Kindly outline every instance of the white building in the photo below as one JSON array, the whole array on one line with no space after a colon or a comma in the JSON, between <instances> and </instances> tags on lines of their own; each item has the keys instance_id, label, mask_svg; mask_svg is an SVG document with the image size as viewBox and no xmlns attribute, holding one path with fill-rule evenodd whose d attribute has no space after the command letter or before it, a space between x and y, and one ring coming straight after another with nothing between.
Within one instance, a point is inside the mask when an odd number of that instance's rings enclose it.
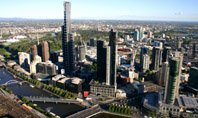
<instances>
[{"instance_id":1,"label":"white building","mask_svg":"<svg viewBox=\"0 0 198 118\"><path fill-rule=\"evenodd\" d=\"M18 52L18 57L20 66L24 68L28 68L28 67L30 63L30 55L28 53L22 52Z\"/></svg>"},{"instance_id":2,"label":"white building","mask_svg":"<svg viewBox=\"0 0 198 118\"><path fill-rule=\"evenodd\" d=\"M129 69L129 73L130 83L133 83L134 82L135 74L134 69Z\"/></svg>"},{"instance_id":3,"label":"white building","mask_svg":"<svg viewBox=\"0 0 198 118\"><path fill-rule=\"evenodd\" d=\"M143 63L142 67L143 71L149 70L150 59L149 55L145 54L143 56Z\"/></svg>"},{"instance_id":4,"label":"white building","mask_svg":"<svg viewBox=\"0 0 198 118\"><path fill-rule=\"evenodd\" d=\"M31 74L35 74L36 72L36 67L37 63L43 62L42 61L42 60L40 56L36 55L35 58L30 65L30 72Z\"/></svg>"}]
</instances>

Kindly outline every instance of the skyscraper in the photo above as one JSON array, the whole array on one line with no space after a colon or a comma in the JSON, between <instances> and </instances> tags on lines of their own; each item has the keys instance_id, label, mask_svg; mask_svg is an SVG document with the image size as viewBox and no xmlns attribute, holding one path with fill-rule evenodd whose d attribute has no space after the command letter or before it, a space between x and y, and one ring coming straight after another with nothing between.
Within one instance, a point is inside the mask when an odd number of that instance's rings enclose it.
<instances>
[{"instance_id":1,"label":"skyscraper","mask_svg":"<svg viewBox=\"0 0 198 118\"><path fill-rule=\"evenodd\" d=\"M79 61L83 61L85 58L86 51L86 47L83 45L79 46L77 48L77 54L78 52L77 57L78 62Z\"/></svg>"},{"instance_id":2,"label":"skyscraper","mask_svg":"<svg viewBox=\"0 0 198 118\"><path fill-rule=\"evenodd\" d=\"M163 86L165 86L165 84L169 77L169 67L168 62L163 62L162 66L156 74L157 74L158 81L157 79L158 85Z\"/></svg>"},{"instance_id":3,"label":"skyscraper","mask_svg":"<svg viewBox=\"0 0 198 118\"><path fill-rule=\"evenodd\" d=\"M135 41L139 41L140 39L140 33L138 29L135 29L134 35L134 39Z\"/></svg>"},{"instance_id":4,"label":"skyscraper","mask_svg":"<svg viewBox=\"0 0 198 118\"><path fill-rule=\"evenodd\" d=\"M47 62L49 59L49 46L47 41L44 41L42 44L42 56L43 62Z\"/></svg>"},{"instance_id":5,"label":"skyscraper","mask_svg":"<svg viewBox=\"0 0 198 118\"><path fill-rule=\"evenodd\" d=\"M110 85L110 46L104 46L104 41L98 40L97 43L97 77L99 82L102 83L106 83L106 85Z\"/></svg>"},{"instance_id":6,"label":"skyscraper","mask_svg":"<svg viewBox=\"0 0 198 118\"><path fill-rule=\"evenodd\" d=\"M191 69L190 67L190 71L189 75L190 73L189 82L190 86L194 87L194 88L198 89L198 85L197 87L198 83L198 67L192 67Z\"/></svg>"},{"instance_id":7,"label":"skyscraper","mask_svg":"<svg viewBox=\"0 0 198 118\"><path fill-rule=\"evenodd\" d=\"M161 48L157 47L153 47L152 58L152 69L157 71L158 69L159 71L159 67L162 63L162 59L161 61L162 57L161 59L162 55L162 51Z\"/></svg>"},{"instance_id":8,"label":"skyscraper","mask_svg":"<svg viewBox=\"0 0 198 118\"><path fill-rule=\"evenodd\" d=\"M37 53L42 59L43 63L44 62L48 61L50 56L49 53L49 46L47 41L45 41L43 42L38 45L37 46ZM36 54L35 52L31 52L34 53Z\"/></svg>"},{"instance_id":9,"label":"skyscraper","mask_svg":"<svg viewBox=\"0 0 198 118\"><path fill-rule=\"evenodd\" d=\"M142 71L146 72L144 71L149 70L149 63L150 65L149 61L150 63L150 59L149 55L145 54L141 56L143 56L142 59L143 57L142 61L143 59L142 63L141 68L142 66Z\"/></svg>"},{"instance_id":10,"label":"skyscraper","mask_svg":"<svg viewBox=\"0 0 198 118\"><path fill-rule=\"evenodd\" d=\"M166 47L163 49L162 56L162 62L168 62L168 58L170 55L171 47Z\"/></svg>"},{"instance_id":11,"label":"skyscraper","mask_svg":"<svg viewBox=\"0 0 198 118\"><path fill-rule=\"evenodd\" d=\"M31 48L32 58L33 61L38 54L37 46L35 45L34 44Z\"/></svg>"},{"instance_id":12,"label":"skyscraper","mask_svg":"<svg viewBox=\"0 0 198 118\"><path fill-rule=\"evenodd\" d=\"M63 62L65 73L65 75L72 76L73 72L75 68L75 55L74 51L75 53L74 44L74 37L72 33L71 32L71 3L66 1L65 3L64 1L64 25L62 27L62 40L63 56Z\"/></svg>"},{"instance_id":13,"label":"skyscraper","mask_svg":"<svg viewBox=\"0 0 198 118\"><path fill-rule=\"evenodd\" d=\"M110 61L111 59L110 66L110 85L115 85L113 86L117 87L116 78L117 69L116 67L117 63L116 65L117 59L117 49L116 40L118 36L117 37L117 32L114 32L112 28L109 35L109 39L110 53Z\"/></svg>"},{"instance_id":14,"label":"skyscraper","mask_svg":"<svg viewBox=\"0 0 198 118\"><path fill-rule=\"evenodd\" d=\"M145 70L143 69L145 65L144 66L145 62L144 58L145 60L144 55L147 55L148 56L148 51L149 51L147 47L143 46L142 48L141 46L140 55L140 65L141 71ZM148 60L147 58L146 60ZM149 58L150 57L148 57L148 58Z\"/></svg>"},{"instance_id":15,"label":"skyscraper","mask_svg":"<svg viewBox=\"0 0 198 118\"><path fill-rule=\"evenodd\" d=\"M183 59L183 55L181 53L177 52L176 51L174 56L169 58L169 77L167 81L166 82L165 94L164 99L167 104L174 104L176 98L178 97L179 93L179 87L181 72L182 65Z\"/></svg>"}]
</instances>

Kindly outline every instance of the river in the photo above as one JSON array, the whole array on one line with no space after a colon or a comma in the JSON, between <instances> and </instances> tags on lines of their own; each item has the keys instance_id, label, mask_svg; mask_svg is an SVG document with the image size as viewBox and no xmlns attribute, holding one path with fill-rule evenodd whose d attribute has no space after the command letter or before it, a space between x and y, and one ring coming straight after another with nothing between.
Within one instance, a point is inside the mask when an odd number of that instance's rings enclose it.
<instances>
[{"instance_id":1,"label":"river","mask_svg":"<svg viewBox=\"0 0 198 118\"><path fill-rule=\"evenodd\" d=\"M40 107L48 111L52 112L61 117L65 117L80 110L82 110L85 108L81 106L76 104L54 103L35 102L33 102L36 104ZM22 85L16 84L12 84L7 86L8 89L12 90L15 95L20 96L32 96L49 97L56 97L56 96L41 89L35 88L37 87L32 87L27 83L22 83ZM13 77L8 71L4 69L0 69L0 85L5 83L10 80L15 80L20 81L20 80Z\"/></svg>"},{"instance_id":2,"label":"river","mask_svg":"<svg viewBox=\"0 0 198 118\"><path fill-rule=\"evenodd\" d=\"M50 112L54 113L62 118L64 118L76 112L84 109L85 108L81 106L76 104L71 104L59 103L35 102L33 102L43 109ZM24 82L22 85L16 84L7 85L6 87L11 90L12 90L15 95L20 96L32 96L49 97L56 97L56 96L52 94L41 89L35 87L31 87L29 84ZM14 78L12 74L10 74L7 70L3 69L0 68L0 85L5 83L10 80L14 80L21 81L20 79ZM92 117L93 118L123 118L125 117L114 115L113 115L105 113L102 113Z\"/></svg>"}]
</instances>

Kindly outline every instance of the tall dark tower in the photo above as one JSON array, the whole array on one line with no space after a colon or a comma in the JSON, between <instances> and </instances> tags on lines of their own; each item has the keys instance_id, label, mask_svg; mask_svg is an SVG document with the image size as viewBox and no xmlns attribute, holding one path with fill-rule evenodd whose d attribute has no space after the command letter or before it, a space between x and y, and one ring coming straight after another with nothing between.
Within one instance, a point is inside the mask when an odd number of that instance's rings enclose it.
<instances>
[{"instance_id":1,"label":"tall dark tower","mask_svg":"<svg viewBox=\"0 0 198 118\"><path fill-rule=\"evenodd\" d=\"M104 41L99 40L98 42L97 40L97 78L100 83L105 82L106 70L106 63L105 65L106 59L106 55L104 53Z\"/></svg>"},{"instance_id":2,"label":"tall dark tower","mask_svg":"<svg viewBox=\"0 0 198 118\"><path fill-rule=\"evenodd\" d=\"M97 77L99 82L102 83L106 82L106 85L110 85L110 46L104 46L104 41L98 40L97 43Z\"/></svg>"},{"instance_id":3,"label":"tall dark tower","mask_svg":"<svg viewBox=\"0 0 198 118\"><path fill-rule=\"evenodd\" d=\"M75 55L74 51L75 53L74 46L74 38L72 33L71 32L71 3L66 1L65 3L64 1L64 25L62 27L62 40L63 56L63 63L65 71L65 75L72 76L73 70L74 72L75 62Z\"/></svg>"},{"instance_id":4,"label":"tall dark tower","mask_svg":"<svg viewBox=\"0 0 198 118\"><path fill-rule=\"evenodd\" d=\"M116 64L117 58L116 60L117 54L117 49L116 42L117 36L117 32L114 32L112 28L109 35L109 39L110 53L110 61L111 59L110 66L110 85L115 85L113 86L117 87L116 78L117 69L116 68Z\"/></svg>"},{"instance_id":5,"label":"tall dark tower","mask_svg":"<svg viewBox=\"0 0 198 118\"><path fill-rule=\"evenodd\" d=\"M163 49L162 56L162 62L168 62L168 58L170 54L171 48L172 47L166 47Z\"/></svg>"}]
</instances>

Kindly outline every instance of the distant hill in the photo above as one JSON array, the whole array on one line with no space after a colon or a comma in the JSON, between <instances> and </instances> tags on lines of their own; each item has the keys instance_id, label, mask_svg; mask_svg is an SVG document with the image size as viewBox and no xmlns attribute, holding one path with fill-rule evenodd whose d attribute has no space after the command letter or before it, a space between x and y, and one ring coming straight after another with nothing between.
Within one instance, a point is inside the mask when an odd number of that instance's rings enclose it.
<instances>
[{"instance_id":1,"label":"distant hill","mask_svg":"<svg viewBox=\"0 0 198 118\"><path fill-rule=\"evenodd\" d=\"M29 20L31 19L21 18L4 18L0 17L0 21L22 21Z\"/></svg>"},{"instance_id":2,"label":"distant hill","mask_svg":"<svg viewBox=\"0 0 198 118\"><path fill-rule=\"evenodd\" d=\"M62 20L60 19L41 19L27 18L17 18L19 17L13 18L6 18L0 17L0 21L43 21L48 20L46 21L51 20L49 21L54 20Z\"/></svg>"}]
</instances>

